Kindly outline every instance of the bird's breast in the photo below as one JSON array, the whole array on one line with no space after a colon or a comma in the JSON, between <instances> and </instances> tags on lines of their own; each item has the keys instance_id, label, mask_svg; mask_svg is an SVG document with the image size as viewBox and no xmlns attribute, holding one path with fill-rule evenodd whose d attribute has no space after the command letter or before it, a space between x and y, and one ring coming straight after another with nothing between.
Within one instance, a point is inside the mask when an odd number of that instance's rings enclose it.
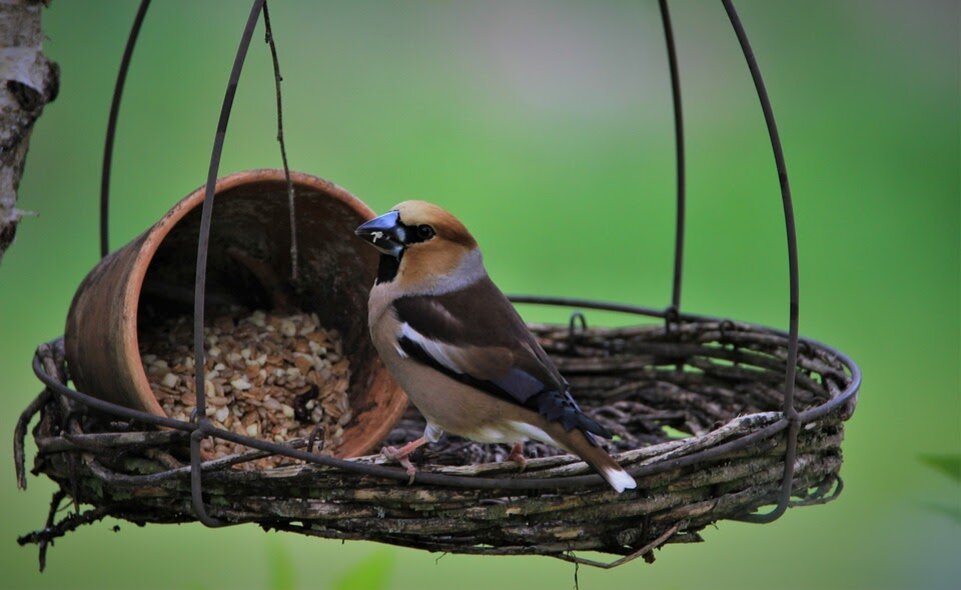
<instances>
[{"instance_id":1,"label":"bird's breast","mask_svg":"<svg viewBox=\"0 0 961 590\"><path fill-rule=\"evenodd\" d=\"M473 387L456 380L406 355L398 342L403 325L389 307L370 327L372 340L383 362L413 403L428 421L453 434L481 442L509 442L529 438L542 438L526 431L523 425L541 421L536 414L515 404L508 403Z\"/></svg>"}]
</instances>

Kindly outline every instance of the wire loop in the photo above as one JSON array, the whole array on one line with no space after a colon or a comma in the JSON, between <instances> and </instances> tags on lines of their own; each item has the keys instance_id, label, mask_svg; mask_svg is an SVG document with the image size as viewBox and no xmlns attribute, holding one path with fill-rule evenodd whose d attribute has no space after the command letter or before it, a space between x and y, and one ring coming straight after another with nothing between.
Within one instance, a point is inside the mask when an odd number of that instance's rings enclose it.
<instances>
[{"instance_id":1,"label":"wire loop","mask_svg":"<svg viewBox=\"0 0 961 590\"><path fill-rule=\"evenodd\" d=\"M575 340L577 332L576 327L579 323L581 332L587 331L587 324L585 315L579 311L575 311L571 313L568 325L567 344L569 350L573 350L575 345Z\"/></svg>"}]
</instances>

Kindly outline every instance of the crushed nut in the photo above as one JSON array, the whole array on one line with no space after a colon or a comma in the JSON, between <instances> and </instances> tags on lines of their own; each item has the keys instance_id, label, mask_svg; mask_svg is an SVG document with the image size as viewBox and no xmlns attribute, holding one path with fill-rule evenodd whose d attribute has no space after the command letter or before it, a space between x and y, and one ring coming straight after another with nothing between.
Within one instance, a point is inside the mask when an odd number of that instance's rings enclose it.
<instances>
[{"instance_id":1,"label":"crushed nut","mask_svg":"<svg viewBox=\"0 0 961 590\"><path fill-rule=\"evenodd\" d=\"M239 311L216 317L204 331L208 349L205 382L207 414L216 427L273 442L309 437L318 426L326 449L336 448L342 442L343 428L353 417L347 393L350 380L349 362L342 355L343 344L337 331L324 329L315 314L297 313L282 315L259 310L246 314ZM145 331L141 336L141 358L151 386L164 411L174 419L187 420L196 405L193 370L192 325L190 318L185 316L170 319ZM220 440L203 440L201 447L205 460L246 451L247 447ZM268 468L294 461L276 456L238 465L242 469Z\"/></svg>"}]
</instances>

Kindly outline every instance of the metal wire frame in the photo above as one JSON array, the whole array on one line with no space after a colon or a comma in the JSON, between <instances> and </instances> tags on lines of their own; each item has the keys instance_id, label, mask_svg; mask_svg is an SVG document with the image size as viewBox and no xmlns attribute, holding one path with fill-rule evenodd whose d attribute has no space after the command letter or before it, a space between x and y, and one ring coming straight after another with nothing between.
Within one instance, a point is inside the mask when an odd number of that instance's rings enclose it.
<instances>
[{"instance_id":1,"label":"metal wire frame","mask_svg":"<svg viewBox=\"0 0 961 590\"><path fill-rule=\"evenodd\" d=\"M106 134L102 168L100 200L100 248L101 258L106 257L109 252L109 202L112 159L116 127L122 94L133 53L145 15L150 4L150 0L141 0L125 48L119 69L113 95Z\"/></svg>"},{"instance_id":2,"label":"metal wire frame","mask_svg":"<svg viewBox=\"0 0 961 590\"><path fill-rule=\"evenodd\" d=\"M765 523L774 521L786 511L790 500L797 448L797 436L801 421L794 405L794 386L798 348L799 292L799 276L796 232L792 199L784 156L770 100L756 59L746 33L731 0L721 0L724 6L743 52L754 83L769 134L778 175L787 237L789 268L789 343L785 382L783 413L789 424L782 491L776 508L766 515L747 515L742 519L748 522Z\"/></svg>"},{"instance_id":3,"label":"metal wire frame","mask_svg":"<svg viewBox=\"0 0 961 590\"><path fill-rule=\"evenodd\" d=\"M851 381L843 392L823 404L798 413L794 405L794 384L798 347L798 271L796 236L792 203L783 154L772 109L754 53L731 0L722 0L749 67L769 132L779 177L788 244L790 284L789 333L758 326L753 327L788 339L788 351L783 416L781 420L741 438L682 457L633 469L632 476L642 477L708 460L738 450L787 430L784 477L777 507L769 514L745 516L743 520L760 523L776 520L787 509L791 495L799 426L839 409L856 395L861 383L860 369L848 356L823 344L805 339L805 345L820 347L839 358L850 373ZM308 452L290 446L247 437L214 427L206 417L203 373L196 372L197 410L189 423L122 407L71 389L46 372L38 354L33 361L34 372L49 389L94 409L120 417L190 433L192 503L198 519L209 527L228 524L209 515L203 501L199 442L208 435L256 449L358 474L406 482L412 480L404 469L358 462ZM676 139L677 175L677 216L672 304L663 310L639 306L560 297L513 296L513 302L613 311L665 319L669 323L719 320L680 312L685 202L685 174L680 84L672 29L666 0L659 0L671 74ZM203 328L207 248L214 201L214 188L231 109L244 61L256 23L265 8L266 0L254 0L237 50L223 102L212 151L202 211L195 282L194 323L195 366L204 367ZM560 489L599 484L603 479L597 474L541 479L478 478L418 472L412 482L463 488L519 490ZM110 161L120 97L130 59L149 0L142 1L129 37L117 82L108 133L101 198L101 245L106 246ZM571 317L571 333L578 318L584 327L584 317ZM279 67L274 57L275 79L279 84ZM282 128L278 136L283 151ZM165 477L161 472L150 477Z\"/></svg>"},{"instance_id":4,"label":"metal wire frame","mask_svg":"<svg viewBox=\"0 0 961 590\"><path fill-rule=\"evenodd\" d=\"M681 304L685 218L686 177L682 103L681 96L679 72L673 32L667 0L658 0L659 9L662 19L671 83L675 133L676 169L676 218L674 264L671 306L666 321L669 325L673 316L680 312Z\"/></svg>"}]
</instances>

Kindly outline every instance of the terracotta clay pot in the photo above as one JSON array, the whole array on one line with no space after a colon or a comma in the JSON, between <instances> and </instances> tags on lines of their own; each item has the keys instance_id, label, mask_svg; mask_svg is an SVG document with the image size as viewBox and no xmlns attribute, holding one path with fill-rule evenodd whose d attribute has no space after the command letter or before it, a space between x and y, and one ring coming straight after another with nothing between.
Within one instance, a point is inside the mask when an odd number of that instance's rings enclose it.
<instances>
[{"instance_id":1,"label":"terracotta clay pot","mask_svg":"<svg viewBox=\"0 0 961 590\"><path fill-rule=\"evenodd\" d=\"M291 266L288 199L282 170L254 170L234 174L217 181L208 258L206 310L208 319L217 305L241 305L255 310L286 304L317 314L323 326L339 330L352 371L349 395L354 417L344 428L342 445L330 452L339 457L359 456L373 449L388 433L406 408L407 399L382 365L367 335L367 299L376 273L377 253L354 236L353 229L375 215L363 202L327 180L292 172L295 187L300 276L295 288L289 281ZM66 356L72 378L78 390L114 403L160 415L165 414L150 388L139 352L137 328L174 316L191 315L198 231L204 191L202 186L175 205L162 219L138 237L101 261L82 282L72 302L65 333Z\"/></svg>"}]
</instances>

